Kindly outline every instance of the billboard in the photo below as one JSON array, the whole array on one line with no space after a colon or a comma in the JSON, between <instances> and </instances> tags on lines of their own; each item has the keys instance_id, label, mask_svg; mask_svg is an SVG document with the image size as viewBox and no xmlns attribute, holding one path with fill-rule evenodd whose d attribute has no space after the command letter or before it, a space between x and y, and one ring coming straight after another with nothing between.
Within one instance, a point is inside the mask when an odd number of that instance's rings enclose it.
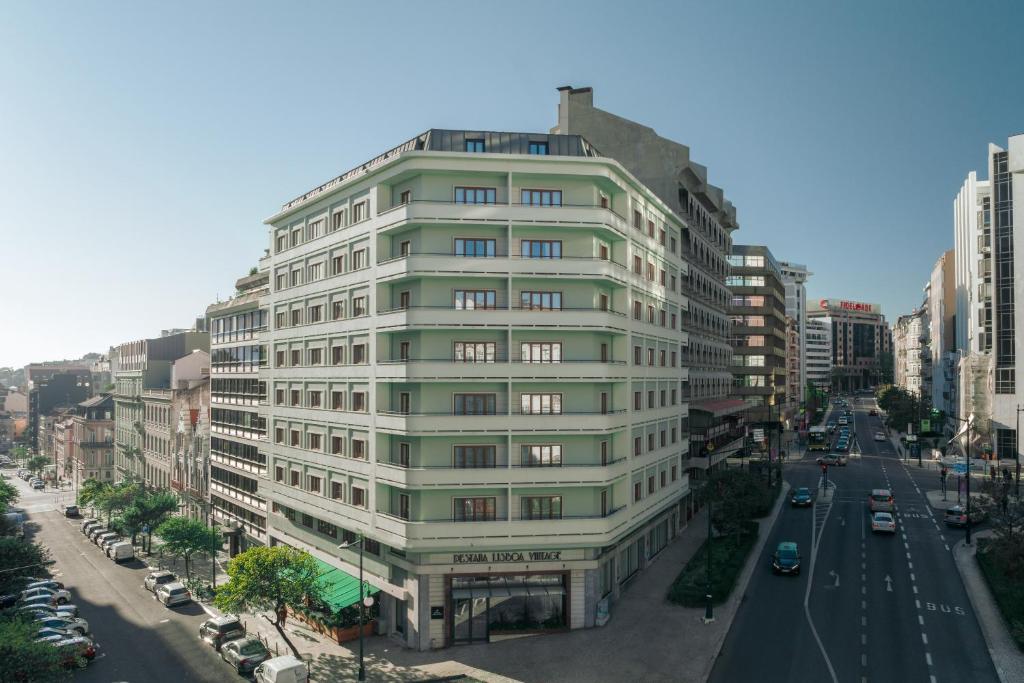
<instances>
[{"instance_id":1,"label":"billboard","mask_svg":"<svg viewBox=\"0 0 1024 683\"><path fill-rule=\"evenodd\" d=\"M836 311L861 312L877 314L881 314L881 308L879 304L860 302L850 300L836 299L820 299L815 307L814 302L809 302L809 309L823 311Z\"/></svg>"}]
</instances>

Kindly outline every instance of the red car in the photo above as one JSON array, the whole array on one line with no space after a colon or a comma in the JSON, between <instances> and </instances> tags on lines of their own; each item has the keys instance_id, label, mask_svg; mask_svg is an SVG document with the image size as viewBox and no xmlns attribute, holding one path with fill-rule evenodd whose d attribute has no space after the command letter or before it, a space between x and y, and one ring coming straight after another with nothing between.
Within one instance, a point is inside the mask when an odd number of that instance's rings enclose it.
<instances>
[{"instance_id":1,"label":"red car","mask_svg":"<svg viewBox=\"0 0 1024 683\"><path fill-rule=\"evenodd\" d=\"M91 640L85 637L74 637L56 642L53 644L60 652L62 659L62 663L65 668L71 668L73 667L84 668L96 657L96 648Z\"/></svg>"}]
</instances>

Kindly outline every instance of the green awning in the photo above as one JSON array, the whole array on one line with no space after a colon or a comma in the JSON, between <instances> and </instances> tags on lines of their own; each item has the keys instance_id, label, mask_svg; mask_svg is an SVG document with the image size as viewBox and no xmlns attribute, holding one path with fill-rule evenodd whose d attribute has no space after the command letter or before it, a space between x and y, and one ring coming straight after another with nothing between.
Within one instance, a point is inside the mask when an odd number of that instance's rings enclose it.
<instances>
[{"instance_id":1,"label":"green awning","mask_svg":"<svg viewBox=\"0 0 1024 683\"><path fill-rule=\"evenodd\" d=\"M320 570L319 578L323 591L322 598L324 603L334 611L358 604L360 597L359 579L319 559L315 558ZM373 595L379 592L379 589L364 581L363 595Z\"/></svg>"}]
</instances>

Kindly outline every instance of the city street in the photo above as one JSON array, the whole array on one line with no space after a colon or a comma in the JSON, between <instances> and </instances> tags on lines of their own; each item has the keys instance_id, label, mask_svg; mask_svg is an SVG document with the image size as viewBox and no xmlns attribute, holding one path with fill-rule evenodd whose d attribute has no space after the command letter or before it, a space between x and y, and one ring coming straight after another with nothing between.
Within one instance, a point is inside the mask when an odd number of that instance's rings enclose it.
<instances>
[{"instance_id":1,"label":"city street","mask_svg":"<svg viewBox=\"0 0 1024 683\"><path fill-rule=\"evenodd\" d=\"M804 561L800 577L773 576L765 556L762 570L756 572L710 679L717 682L748 680L771 681L803 680L866 681L998 681L997 676L949 549L964 536L962 530L948 530L926 501L925 491L939 488L938 471L902 463L891 443L872 440L882 421L866 414L874 399L860 399L854 403L855 431L862 457L851 456L847 467L829 467L828 477L836 489L810 509L786 508L772 530L766 548L771 549L780 541L797 541ZM897 534L873 536L866 502L872 488L890 488L897 505ZM820 467L810 457L789 467L784 476L793 487L808 486L819 496Z\"/></svg>"},{"instance_id":2,"label":"city street","mask_svg":"<svg viewBox=\"0 0 1024 683\"><path fill-rule=\"evenodd\" d=\"M70 590L82 617L87 620L99 650L98 658L85 670L74 674L75 682L97 682L123 681L135 683L185 681L222 682L237 678L212 649L198 640L197 631L206 614L197 603L168 610L141 586L147 569L140 560L118 565L103 556L102 551L79 532L79 520L66 519L59 510L59 498L71 503L71 492L34 491L11 470L6 470L9 482L17 486L22 495L18 507L25 510L27 536L49 548L55 563L49 570Z\"/></svg>"}]
</instances>

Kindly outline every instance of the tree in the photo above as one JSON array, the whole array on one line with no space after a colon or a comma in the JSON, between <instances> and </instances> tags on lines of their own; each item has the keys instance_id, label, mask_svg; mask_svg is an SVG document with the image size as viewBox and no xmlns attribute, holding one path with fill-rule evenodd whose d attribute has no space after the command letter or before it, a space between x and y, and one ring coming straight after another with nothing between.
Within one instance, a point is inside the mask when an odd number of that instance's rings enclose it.
<instances>
[{"instance_id":1,"label":"tree","mask_svg":"<svg viewBox=\"0 0 1024 683\"><path fill-rule=\"evenodd\" d=\"M986 512L991 521L993 536L985 551L991 553L1008 576L1018 581L1024 579L1024 503L1013 494L1012 487L1009 482L998 481L992 488L992 497L985 496L981 498L979 507Z\"/></svg>"},{"instance_id":2,"label":"tree","mask_svg":"<svg viewBox=\"0 0 1024 683\"><path fill-rule=\"evenodd\" d=\"M8 594L18 587L17 577L29 575L39 575L46 565L51 564L48 550L36 543L13 537L0 537L0 594Z\"/></svg>"},{"instance_id":3,"label":"tree","mask_svg":"<svg viewBox=\"0 0 1024 683\"><path fill-rule=\"evenodd\" d=\"M112 488L110 484L94 479L87 479L80 485L77 502L81 506L95 506L102 497L105 496L107 491Z\"/></svg>"},{"instance_id":4,"label":"tree","mask_svg":"<svg viewBox=\"0 0 1024 683\"><path fill-rule=\"evenodd\" d=\"M0 511L5 511L7 507L17 502L19 495L18 489L10 484L6 481L0 479Z\"/></svg>"},{"instance_id":5,"label":"tree","mask_svg":"<svg viewBox=\"0 0 1024 683\"><path fill-rule=\"evenodd\" d=\"M49 643L35 641L38 625L33 623L30 617L22 615L16 616L8 613L0 616L0 680L15 683L48 683L65 680L68 675L64 668L60 652Z\"/></svg>"},{"instance_id":6,"label":"tree","mask_svg":"<svg viewBox=\"0 0 1024 683\"><path fill-rule=\"evenodd\" d=\"M187 579L191 580L191 557L197 552L204 552L213 555L222 543L220 534L216 529L208 528L202 521L183 517L172 517L161 524L156 531L163 541L163 549L173 556L184 558Z\"/></svg>"},{"instance_id":7,"label":"tree","mask_svg":"<svg viewBox=\"0 0 1024 683\"><path fill-rule=\"evenodd\" d=\"M275 616L275 628L297 657L299 653L286 634L284 628L287 606L296 609L321 599L323 588L319 579L320 571L318 563L309 553L286 546L254 547L233 558L227 566L228 582L219 587L214 602L217 607L227 612L238 613L249 611L273 611Z\"/></svg>"},{"instance_id":8,"label":"tree","mask_svg":"<svg viewBox=\"0 0 1024 683\"><path fill-rule=\"evenodd\" d=\"M125 508L118 516L113 519L112 524L113 528L123 535L127 535L131 537L131 543L135 545L138 533L141 532L144 525L144 514L138 502Z\"/></svg>"},{"instance_id":9,"label":"tree","mask_svg":"<svg viewBox=\"0 0 1024 683\"><path fill-rule=\"evenodd\" d=\"M737 539L743 532L756 513L764 505L765 489L758 477L747 471L736 469L724 469L712 473L698 492L698 499L703 503L711 504L712 521L716 529L724 535L735 535Z\"/></svg>"},{"instance_id":10,"label":"tree","mask_svg":"<svg viewBox=\"0 0 1024 683\"><path fill-rule=\"evenodd\" d=\"M146 549L147 553L151 551L152 539L153 532L171 516L178 508L178 499L171 491L162 490L151 493L143 498L139 503L143 524L148 528Z\"/></svg>"},{"instance_id":11,"label":"tree","mask_svg":"<svg viewBox=\"0 0 1024 683\"><path fill-rule=\"evenodd\" d=\"M46 457L37 455L29 458L25 468L31 472L39 474L45 466L49 464L50 460Z\"/></svg>"}]
</instances>

